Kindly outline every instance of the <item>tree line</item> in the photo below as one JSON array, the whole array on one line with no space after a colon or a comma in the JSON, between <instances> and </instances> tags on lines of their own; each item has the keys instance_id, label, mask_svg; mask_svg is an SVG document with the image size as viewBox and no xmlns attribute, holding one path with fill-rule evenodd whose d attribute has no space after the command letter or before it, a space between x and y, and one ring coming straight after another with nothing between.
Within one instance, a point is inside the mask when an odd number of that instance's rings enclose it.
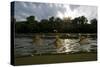
<instances>
[{"instance_id":1,"label":"tree line","mask_svg":"<svg viewBox=\"0 0 100 67\"><path fill-rule=\"evenodd\" d=\"M17 20L13 18L12 22L16 23L15 24L15 33L56 33L54 32L63 33L97 33L97 19L95 18L90 21L90 23L88 23L88 21L86 17L84 16L75 17L74 19L69 18L71 17L66 17L62 19L61 19L58 17L53 17L53 16L47 19L43 19L39 21L38 22L35 18L35 16L30 16L26 18L26 21L15 21Z\"/></svg>"}]
</instances>

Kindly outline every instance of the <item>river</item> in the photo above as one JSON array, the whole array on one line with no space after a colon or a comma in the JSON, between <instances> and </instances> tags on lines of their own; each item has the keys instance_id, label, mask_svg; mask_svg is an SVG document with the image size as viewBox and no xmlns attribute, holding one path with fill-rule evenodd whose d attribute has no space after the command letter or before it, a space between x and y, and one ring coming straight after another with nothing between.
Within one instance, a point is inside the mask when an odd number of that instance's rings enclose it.
<instances>
[{"instance_id":1,"label":"river","mask_svg":"<svg viewBox=\"0 0 100 67\"><path fill-rule=\"evenodd\" d=\"M15 42L14 47L14 52L15 56L18 56L31 55L38 53L56 53L54 52L58 53L56 52L60 53L59 52L63 53L76 52L83 50L83 51L90 52L92 50L96 50L97 48L97 39L90 37L88 38L90 42L89 44L80 45L78 42L80 40L77 38L78 39L74 38L70 38L66 39L68 38L62 39L60 40L63 40L63 44L64 44L63 48L56 48L53 43L55 40L55 38L42 38L42 42L39 43L42 45L36 45L33 41L32 37L28 37L27 35L27 37L23 36L21 37L15 37L14 41L15 39L14 44Z\"/></svg>"}]
</instances>

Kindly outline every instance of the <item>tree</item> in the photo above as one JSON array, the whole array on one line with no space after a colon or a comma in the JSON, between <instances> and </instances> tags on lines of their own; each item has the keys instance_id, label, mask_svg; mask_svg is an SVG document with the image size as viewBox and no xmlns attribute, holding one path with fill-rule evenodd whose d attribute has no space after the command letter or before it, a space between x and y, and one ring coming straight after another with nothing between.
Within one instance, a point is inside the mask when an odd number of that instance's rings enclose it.
<instances>
[{"instance_id":1,"label":"tree","mask_svg":"<svg viewBox=\"0 0 100 67\"><path fill-rule=\"evenodd\" d=\"M59 32L63 31L62 30L62 24L63 24L62 20L58 17L56 19L55 17L54 27L56 28L53 28Z\"/></svg>"},{"instance_id":2,"label":"tree","mask_svg":"<svg viewBox=\"0 0 100 67\"><path fill-rule=\"evenodd\" d=\"M26 18L27 20L27 22L31 23L35 21L35 16L30 16Z\"/></svg>"},{"instance_id":3,"label":"tree","mask_svg":"<svg viewBox=\"0 0 100 67\"><path fill-rule=\"evenodd\" d=\"M49 21L47 19L43 19L39 22L43 23L47 23Z\"/></svg>"},{"instance_id":4,"label":"tree","mask_svg":"<svg viewBox=\"0 0 100 67\"><path fill-rule=\"evenodd\" d=\"M64 16L63 21L67 23L71 23L71 17L65 17Z\"/></svg>"},{"instance_id":5,"label":"tree","mask_svg":"<svg viewBox=\"0 0 100 67\"><path fill-rule=\"evenodd\" d=\"M97 25L97 19L93 19L90 21L92 25Z\"/></svg>"},{"instance_id":6,"label":"tree","mask_svg":"<svg viewBox=\"0 0 100 67\"><path fill-rule=\"evenodd\" d=\"M91 25L91 29L92 31L97 33L97 19L93 18L95 19L93 19L90 21Z\"/></svg>"},{"instance_id":7,"label":"tree","mask_svg":"<svg viewBox=\"0 0 100 67\"><path fill-rule=\"evenodd\" d=\"M59 22L58 23L60 22L61 24L62 20L58 17L56 19L55 17L55 22Z\"/></svg>"},{"instance_id":8,"label":"tree","mask_svg":"<svg viewBox=\"0 0 100 67\"><path fill-rule=\"evenodd\" d=\"M55 20L55 18L53 16L49 18L50 23L51 22L54 22Z\"/></svg>"},{"instance_id":9,"label":"tree","mask_svg":"<svg viewBox=\"0 0 100 67\"><path fill-rule=\"evenodd\" d=\"M77 18L79 17L75 18L72 20L72 24L75 24L73 25L78 24L79 24L79 18Z\"/></svg>"},{"instance_id":10,"label":"tree","mask_svg":"<svg viewBox=\"0 0 100 67\"><path fill-rule=\"evenodd\" d=\"M40 33L40 32L44 33L55 32L55 30L60 33L96 33L97 31L97 19L95 19L95 18L90 21L91 24L87 24L87 20L88 21L86 17L84 16L76 17L73 19L72 19L69 17L65 17L63 20L58 17L53 17L53 16L48 19L42 19L39 23L36 19L35 21L35 16L30 16L26 18L28 20L26 21L16 21L14 20L16 19L12 18L13 23L15 21L16 22L15 25L15 32L18 33Z\"/></svg>"},{"instance_id":11,"label":"tree","mask_svg":"<svg viewBox=\"0 0 100 67\"><path fill-rule=\"evenodd\" d=\"M52 29L52 33L55 28L55 24L54 21L55 23L55 18L53 16L49 18L49 23L51 27L50 28Z\"/></svg>"},{"instance_id":12,"label":"tree","mask_svg":"<svg viewBox=\"0 0 100 67\"><path fill-rule=\"evenodd\" d=\"M72 23L75 24L87 24L88 21L86 17L84 16L79 16L81 17L77 17L72 20Z\"/></svg>"},{"instance_id":13,"label":"tree","mask_svg":"<svg viewBox=\"0 0 100 67\"><path fill-rule=\"evenodd\" d=\"M25 23L27 27L28 31L29 29L31 33L34 32L39 32L38 22L39 21L35 20L35 16L30 16L25 19L27 19L27 23Z\"/></svg>"},{"instance_id":14,"label":"tree","mask_svg":"<svg viewBox=\"0 0 100 67\"><path fill-rule=\"evenodd\" d=\"M49 32L51 27L47 19L42 19L39 24L39 30L42 32Z\"/></svg>"},{"instance_id":15,"label":"tree","mask_svg":"<svg viewBox=\"0 0 100 67\"><path fill-rule=\"evenodd\" d=\"M86 17L84 16L83 16L79 17L79 19L80 23L78 24L86 24L88 21Z\"/></svg>"}]
</instances>

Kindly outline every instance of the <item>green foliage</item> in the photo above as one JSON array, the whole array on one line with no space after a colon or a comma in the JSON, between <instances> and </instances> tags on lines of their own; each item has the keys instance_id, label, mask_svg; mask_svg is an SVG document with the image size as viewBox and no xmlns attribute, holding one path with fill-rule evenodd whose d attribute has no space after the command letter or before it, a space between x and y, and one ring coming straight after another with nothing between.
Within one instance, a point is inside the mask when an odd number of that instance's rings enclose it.
<instances>
[{"instance_id":1,"label":"green foliage","mask_svg":"<svg viewBox=\"0 0 100 67\"><path fill-rule=\"evenodd\" d=\"M82 17L77 17L74 19L73 20L73 24L87 24L88 21L86 17L84 16L80 16Z\"/></svg>"},{"instance_id":2,"label":"green foliage","mask_svg":"<svg viewBox=\"0 0 100 67\"><path fill-rule=\"evenodd\" d=\"M16 20L15 27L15 32L18 33L42 33L40 32L45 33L55 33L55 31L53 30L55 30L60 33L96 33L97 31L97 19L92 19L90 23L92 24L89 24L87 23L88 21L86 17L84 16L77 17L73 19L68 18L62 19L61 19L57 17L55 18L56 17L51 17L48 19L43 19L39 22L40 21L35 20L35 16L30 16L26 18L27 20L28 21L23 21L17 22Z\"/></svg>"},{"instance_id":3,"label":"green foliage","mask_svg":"<svg viewBox=\"0 0 100 67\"><path fill-rule=\"evenodd\" d=\"M31 23L35 21L35 16L30 16L26 18L27 20L27 22Z\"/></svg>"},{"instance_id":4,"label":"green foliage","mask_svg":"<svg viewBox=\"0 0 100 67\"><path fill-rule=\"evenodd\" d=\"M91 22L92 25L97 25L97 19L92 19Z\"/></svg>"}]
</instances>

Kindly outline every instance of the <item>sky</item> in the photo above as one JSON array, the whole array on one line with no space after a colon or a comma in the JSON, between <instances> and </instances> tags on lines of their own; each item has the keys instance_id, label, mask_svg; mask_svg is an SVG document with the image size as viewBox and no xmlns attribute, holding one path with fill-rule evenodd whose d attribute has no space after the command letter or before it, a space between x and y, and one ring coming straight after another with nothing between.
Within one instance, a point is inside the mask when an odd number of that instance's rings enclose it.
<instances>
[{"instance_id":1,"label":"sky","mask_svg":"<svg viewBox=\"0 0 100 67\"><path fill-rule=\"evenodd\" d=\"M31 15L35 16L36 20L40 21L42 19L47 19L51 17L51 16L58 17L62 19L65 17L71 17L72 19L76 17L83 16L85 16L88 20L89 21L92 19L96 18L97 20L97 7L95 6L81 5L75 5L65 4L51 3L43 3L29 2L20 2L16 1L14 7L15 5L14 12L15 10L14 15L16 19L16 21L25 21L26 19L26 17L33 16Z\"/></svg>"}]
</instances>

